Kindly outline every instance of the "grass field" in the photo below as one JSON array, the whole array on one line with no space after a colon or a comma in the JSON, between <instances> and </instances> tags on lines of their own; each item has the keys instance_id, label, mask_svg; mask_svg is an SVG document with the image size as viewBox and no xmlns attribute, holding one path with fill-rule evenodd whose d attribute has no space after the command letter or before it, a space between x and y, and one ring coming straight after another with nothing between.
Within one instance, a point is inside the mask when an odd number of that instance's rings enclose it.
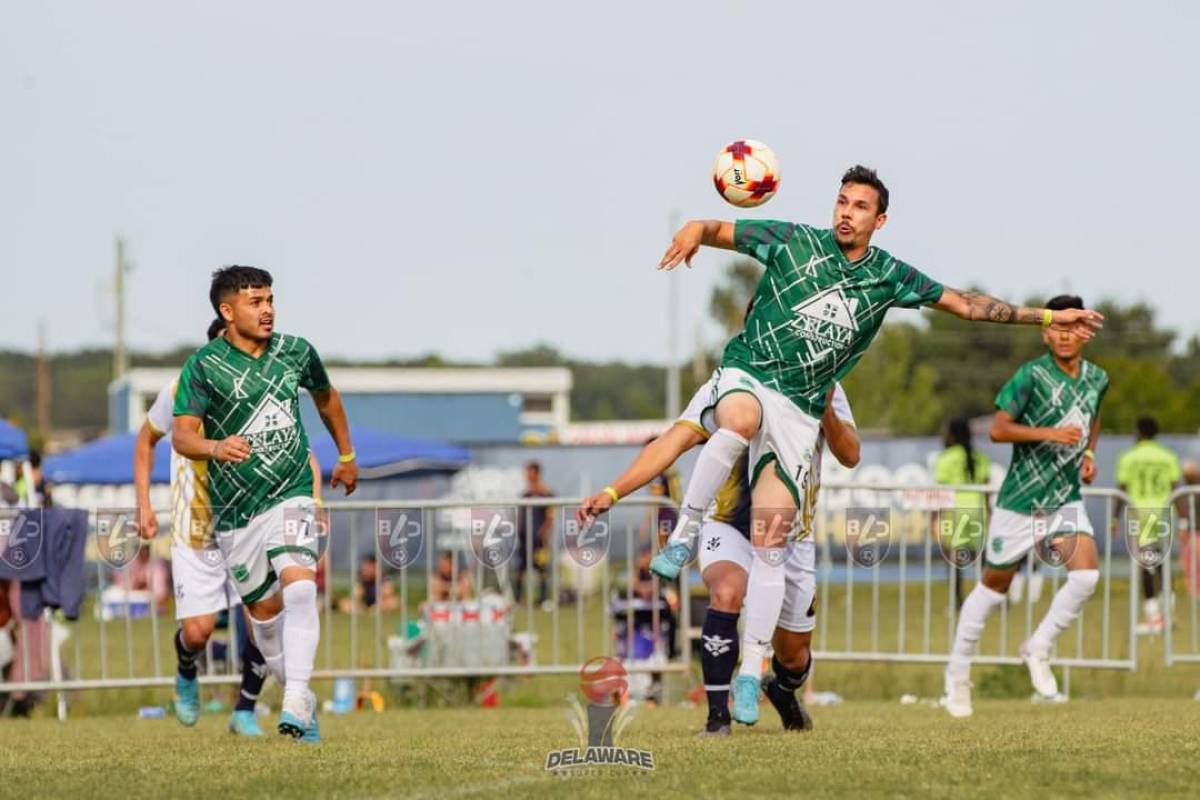
<instances>
[{"instance_id":1,"label":"grass field","mask_svg":"<svg viewBox=\"0 0 1200 800\"><path fill-rule=\"evenodd\" d=\"M816 730L803 734L782 732L769 707L755 729L738 728L728 740L698 740L693 736L703 716L699 709L641 709L619 744L652 750L657 768L648 775L608 766L595 776L554 777L543 770L547 751L576 745L564 709L405 710L322 718L326 742L310 749L272 736L262 741L237 740L223 731L224 716L206 715L196 729L183 729L172 720L82 719L63 725L49 719L0 723L0 773L5 797L93 796L418 797L572 796L582 798L771 796L942 797L977 791L1004 797L1195 797L1199 752L1200 702L1125 698L1042 707L1019 701L983 701L970 720L952 720L935 708L867 700L815 711Z\"/></svg>"}]
</instances>

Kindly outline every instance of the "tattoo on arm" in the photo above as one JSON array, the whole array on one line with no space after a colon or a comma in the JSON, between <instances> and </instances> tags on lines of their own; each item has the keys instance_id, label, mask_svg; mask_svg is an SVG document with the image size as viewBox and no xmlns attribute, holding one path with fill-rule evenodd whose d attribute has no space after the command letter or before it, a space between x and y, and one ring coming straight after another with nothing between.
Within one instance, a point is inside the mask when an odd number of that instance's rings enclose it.
<instances>
[{"instance_id":1,"label":"tattoo on arm","mask_svg":"<svg viewBox=\"0 0 1200 800\"><path fill-rule=\"evenodd\" d=\"M1014 323L1029 324L1040 322L1042 314L1036 309L1021 307L1017 307L982 293L968 290L957 292L967 303L966 319L999 323Z\"/></svg>"}]
</instances>

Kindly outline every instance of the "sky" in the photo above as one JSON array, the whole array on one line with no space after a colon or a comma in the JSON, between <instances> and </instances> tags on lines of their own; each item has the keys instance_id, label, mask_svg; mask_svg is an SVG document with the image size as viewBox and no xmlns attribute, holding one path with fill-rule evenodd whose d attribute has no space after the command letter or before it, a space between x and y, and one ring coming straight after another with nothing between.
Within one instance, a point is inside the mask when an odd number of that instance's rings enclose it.
<instances>
[{"instance_id":1,"label":"sky","mask_svg":"<svg viewBox=\"0 0 1200 800\"><path fill-rule=\"evenodd\" d=\"M200 341L212 313L206 298L210 272L224 263L253 264L274 273L279 330L304 335L326 356L372 359L430 353L485 362L499 352L546 342L577 358L666 361L668 281L679 289L681 350L721 339L708 319L707 298L730 254L707 251L676 275L655 271L675 219L750 216L828 225L840 172L857 161L876 167L891 189L890 220L874 242L950 286L976 285L1011 301L1071 289L1086 299L1145 300L1186 337L1199 332L1200 271L1190 248L1200 189L1199 6L1189 2L821 3L491 3L113 2L21 2L0 6L0 272L9 302L0 325L0 348L33 349L40 321L53 351L112 344L114 237L124 236L128 255L128 340L135 349L157 351ZM782 162L781 190L767 205L745 212L723 203L710 182L711 161L727 141L745 137L767 142Z\"/></svg>"}]
</instances>

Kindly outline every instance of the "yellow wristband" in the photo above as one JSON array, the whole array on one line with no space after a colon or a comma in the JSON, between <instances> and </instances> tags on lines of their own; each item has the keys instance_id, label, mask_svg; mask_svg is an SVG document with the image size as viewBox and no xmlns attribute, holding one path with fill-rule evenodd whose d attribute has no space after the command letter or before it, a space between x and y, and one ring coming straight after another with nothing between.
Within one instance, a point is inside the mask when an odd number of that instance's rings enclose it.
<instances>
[{"instance_id":1,"label":"yellow wristband","mask_svg":"<svg viewBox=\"0 0 1200 800\"><path fill-rule=\"evenodd\" d=\"M1050 327L1052 323L1052 311L1049 309L1043 309L1042 327Z\"/></svg>"},{"instance_id":2,"label":"yellow wristband","mask_svg":"<svg viewBox=\"0 0 1200 800\"><path fill-rule=\"evenodd\" d=\"M339 463L348 463L352 462L356 460L356 453L353 449L349 453L337 456Z\"/></svg>"},{"instance_id":3,"label":"yellow wristband","mask_svg":"<svg viewBox=\"0 0 1200 800\"><path fill-rule=\"evenodd\" d=\"M1090 449L1085 449L1083 454L1085 458L1089 458L1090 459L1095 460L1094 452Z\"/></svg>"},{"instance_id":4,"label":"yellow wristband","mask_svg":"<svg viewBox=\"0 0 1200 800\"><path fill-rule=\"evenodd\" d=\"M316 497L315 497L313 498L312 498L314 503L316 507L320 508L323 507L323 503L321 499Z\"/></svg>"},{"instance_id":5,"label":"yellow wristband","mask_svg":"<svg viewBox=\"0 0 1200 800\"><path fill-rule=\"evenodd\" d=\"M620 494L611 486L607 486L603 488L603 492L609 495L612 500L614 504L620 501Z\"/></svg>"}]
</instances>

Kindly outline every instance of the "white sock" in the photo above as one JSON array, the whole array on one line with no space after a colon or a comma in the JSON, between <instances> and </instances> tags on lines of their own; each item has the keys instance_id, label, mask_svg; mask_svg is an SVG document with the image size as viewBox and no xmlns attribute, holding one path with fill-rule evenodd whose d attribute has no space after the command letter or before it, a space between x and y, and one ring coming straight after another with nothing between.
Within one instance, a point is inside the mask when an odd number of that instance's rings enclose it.
<instances>
[{"instance_id":1,"label":"white sock","mask_svg":"<svg viewBox=\"0 0 1200 800\"><path fill-rule=\"evenodd\" d=\"M1048 654L1055 641L1071 624L1077 618L1081 608L1094 592L1099 576L1098 570L1075 570L1068 572L1066 581L1055 595L1049 609L1028 642L1029 649L1040 654Z\"/></svg>"},{"instance_id":2,"label":"white sock","mask_svg":"<svg viewBox=\"0 0 1200 800\"><path fill-rule=\"evenodd\" d=\"M946 671L948 677L959 680L967 678L969 674L970 664L988 617L1005 599L1005 595L989 588L982 583L978 583L964 601L960 611L955 636Z\"/></svg>"},{"instance_id":3,"label":"white sock","mask_svg":"<svg viewBox=\"0 0 1200 800\"><path fill-rule=\"evenodd\" d=\"M284 615L286 619L285 635L283 639L283 649L287 672L285 684L285 695L302 696L306 698L320 636L320 624L316 601L317 597L316 583L312 580L298 580L283 587Z\"/></svg>"},{"instance_id":4,"label":"white sock","mask_svg":"<svg viewBox=\"0 0 1200 800\"><path fill-rule=\"evenodd\" d=\"M283 646L283 633L285 614L281 612L268 620L260 620L250 617L251 624L254 630L254 640L270 672L281 686L285 685L286 676Z\"/></svg>"},{"instance_id":5,"label":"white sock","mask_svg":"<svg viewBox=\"0 0 1200 800\"><path fill-rule=\"evenodd\" d=\"M678 522L670 538L670 542L680 542L690 546L705 512L729 476L734 466L745 452L749 444L747 440L733 431L722 428L712 435L702 449L697 459L685 492Z\"/></svg>"},{"instance_id":6,"label":"white sock","mask_svg":"<svg viewBox=\"0 0 1200 800\"><path fill-rule=\"evenodd\" d=\"M765 557L756 552L752 561L742 613L744 622L741 650L741 663L738 674L761 678L763 662L778 622L785 593L785 569L783 560L776 566Z\"/></svg>"},{"instance_id":7,"label":"white sock","mask_svg":"<svg viewBox=\"0 0 1200 800\"><path fill-rule=\"evenodd\" d=\"M1156 597L1151 599L1145 600L1143 604L1144 617L1151 618L1161 615L1161 606L1159 601Z\"/></svg>"}]
</instances>

